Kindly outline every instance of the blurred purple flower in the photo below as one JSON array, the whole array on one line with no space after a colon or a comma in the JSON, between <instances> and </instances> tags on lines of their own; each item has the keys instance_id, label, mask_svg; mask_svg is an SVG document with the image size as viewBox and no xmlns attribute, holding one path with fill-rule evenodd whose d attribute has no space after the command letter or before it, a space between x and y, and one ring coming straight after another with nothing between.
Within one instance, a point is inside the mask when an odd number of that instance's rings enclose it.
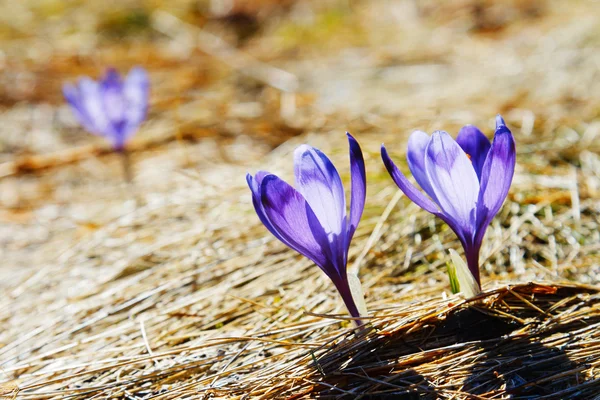
<instances>
[{"instance_id":1,"label":"blurred purple flower","mask_svg":"<svg viewBox=\"0 0 600 400\"><path fill-rule=\"evenodd\" d=\"M135 133L146 116L148 104L149 90L149 81L146 71L140 67L134 67L123 80L117 71L111 68L107 70L105 76L97 82L87 77L81 78L76 86L68 83L63 86L63 92L77 119L86 130L93 134L106 137L112 144L115 150L122 151L127 140Z\"/></svg>"},{"instance_id":2,"label":"blurred purple flower","mask_svg":"<svg viewBox=\"0 0 600 400\"><path fill-rule=\"evenodd\" d=\"M318 265L333 282L340 294L350 314L356 318L360 317L359 309L353 298L346 270L348 251L351 240L359 222L364 208L366 192L366 180L364 159L359 144L351 135L347 133L350 149L351 194L350 214L347 218L345 195L343 185L337 170L327 156L317 149L307 145L301 145L295 150L294 157L296 189L274 175L264 171L257 172L255 176L247 175L247 181L252 193L252 198L255 209L261 221L272 234L289 247L304 255Z\"/></svg>"},{"instance_id":3,"label":"blurred purple flower","mask_svg":"<svg viewBox=\"0 0 600 400\"><path fill-rule=\"evenodd\" d=\"M502 117L496 116L496 129L492 145L478 128L468 125L461 129L455 142L445 131L435 131L431 137L422 131L416 131L409 137L407 156L408 166L418 184L429 197L412 185L392 161L383 145L381 151L384 164L396 184L412 201L425 210L439 217L451 227L458 237L465 251L468 267L476 281L480 286L479 261L479 253L483 237L488 226L501 207L508 193L514 173L516 158L515 142Z\"/></svg>"}]
</instances>

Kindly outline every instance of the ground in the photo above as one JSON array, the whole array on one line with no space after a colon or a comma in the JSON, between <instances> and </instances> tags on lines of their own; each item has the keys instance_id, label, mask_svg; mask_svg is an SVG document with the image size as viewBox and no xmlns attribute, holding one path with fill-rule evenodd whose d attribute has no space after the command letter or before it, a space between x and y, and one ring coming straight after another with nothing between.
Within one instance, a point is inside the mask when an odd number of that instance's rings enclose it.
<instances>
[{"instance_id":1,"label":"ground","mask_svg":"<svg viewBox=\"0 0 600 400\"><path fill-rule=\"evenodd\" d=\"M156 399L265 398L590 398L600 393L600 285L600 78L600 9L597 1L570 0L344 1L143 1L103 2L26 0L0 4L0 289L0 397L25 399L90 398ZM401 195L383 167L378 150L383 142L404 172L406 141L412 129L456 131L465 124L476 124L491 138L494 116L502 113L517 142L517 169L509 197L488 231L481 251L483 296L467 301L451 293L446 271L448 248L461 249L450 229ZM348 151L345 130L356 136L366 156L368 203L350 251L350 267L358 268L369 310L368 328L355 331L330 281L311 262L292 252L270 235L255 215L244 175L263 168L293 180L292 150L303 142L320 148L331 157L349 188ZM60 87L84 74L97 78L108 65L125 72L136 64L148 69L152 83L149 117L129 145L134 175L133 185L124 182L120 159L102 139L83 132L65 104Z\"/></svg>"}]
</instances>

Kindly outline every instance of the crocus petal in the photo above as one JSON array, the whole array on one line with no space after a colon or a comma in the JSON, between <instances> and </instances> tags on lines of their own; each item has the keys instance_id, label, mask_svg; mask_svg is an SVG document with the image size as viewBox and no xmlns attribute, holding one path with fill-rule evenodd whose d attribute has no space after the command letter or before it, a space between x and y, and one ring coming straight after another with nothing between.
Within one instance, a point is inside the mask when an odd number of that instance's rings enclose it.
<instances>
[{"instance_id":1,"label":"crocus petal","mask_svg":"<svg viewBox=\"0 0 600 400\"><path fill-rule=\"evenodd\" d=\"M99 132L105 136L112 136L114 133L112 126L104 108L104 103L100 86L98 83L88 78L82 78L79 82L80 107L86 114L94 127L94 131Z\"/></svg>"},{"instance_id":2,"label":"crocus petal","mask_svg":"<svg viewBox=\"0 0 600 400\"><path fill-rule=\"evenodd\" d=\"M358 143L353 136L347 133L348 141L349 139L350 155L351 189L350 213L347 244L349 244L358 225L364 209L366 196L366 175L365 164L362 151Z\"/></svg>"},{"instance_id":3,"label":"crocus petal","mask_svg":"<svg viewBox=\"0 0 600 400\"><path fill-rule=\"evenodd\" d=\"M425 152L431 138L426 132L416 130L412 133L408 141L407 160L409 168L415 179L422 189L436 202L435 194L432 188L425 170Z\"/></svg>"},{"instance_id":4,"label":"crocus petal","mask_svg":"<svg viewBox=\"0 0 600 400\"><path fill-rule=\"evenodd\" d=\"M113 132L110 138L113 142L114 147L117 149L123 148L125 142L126 114L127 105L123 96L123 83L118 72L112 68L107 70L104 78L100 81L100 85L104 110L106 115L110 122Z\"/></svg>"},{"instance_id":5,"label":"crocus petal","mask_svg":"<svg viewBox=\"0 0 600 400\"><path fill-rule=\"evenodd\" d=\"M456 141L466 154L469 156L478 178L481 179L481 171L491 145L489 139L476 127L472 125L465 125L459 132Z\"/></svg>"},{"instance_id":6,"label":"crocus petal","mask_svg":"<svg viewBox=\"0 0 600 400\"><path fill-rule=\"evenodd\" d=\"M327 275L336 277L337 271L332 269L328 250L329 244L327 237L313 211L302 195L291 186L274 175L266 175L260 184L261 192L261 203L264 209L265 213L273 228L283 239L284 243L293 249L309 258L324 270Z\"/></svg>"},{"instance_id":7,"label":"crocus petal","mask_svg":"<svg viewBox=\"0 0 600 400\"><path fill-rule=\"evenodd\" d=\"M266 215L263 207L261 201L261 185L263 180L265 176L269 175L269 173L265 171L258 171L254 177L249 174L246 175L246 179L252 193L252 197L253 205L258 216L260 220L263 224L274 236L285 244L289 246L288 244L274 227Z\"/></svg>"},{"instance_id":8,"label":"crocus petal","mask_svg":"<svg viewBox=\"0 0 600 400\"><path fill-rule=\"evenodd\" d=\"M497 127L492 145L484 164L482 171L481 184L477 207L477 234L475 238L475 243L478 243L482 240L488 225L500 209L507 196L513 178L516 160L516 151L514 139L511 132L504 124L500 117L497 121Z\"/></svg>"},{"instance_id":9,"label":"crocus petal","mask_svg":"<svg viewBox=\"0 0 600 400\"><path fill-rule=\"evenodd\" d=\"M417 205L427 211L435 215L440 215L439 209L433 201L426 196L413 185L397 167L390 158L384 145L382 143L381 150L381 156L388 172L394 181L407 197L408 197Z\"/></svg>"},{"instance_id":10,"label":"crocus petal","mask_svg":"<svg viewBox=\"0 0 600 400\"><path fill-rule=\"evenodd\" d=\"M307 145L301 145L295 150L294 158L296 185L297 189L304 197L317 217L325 231L331 237L338 237L345 233L344 226L346 215L346 210L344 190L340 177L336 169L327 156L317 149Z\"/></svg>"},{"instance_id":11,"label":"crocus petal","mask_svg":"<svg viewBox=\"0 0 600 400\"><path fill-rule=\"evenodd\" d=\"M441 212L436 204L413 185L397 167L390 158L384 146L382 144L381 152L382 158L387 170L394 181L407 197L421 208L440 218L450 226L460 239L461 243L465 244L466 242L465 235L461 226L452 216Z\"/></svg>"},{"instance_id":12,"label":"crocus petal","mask_svg":"<svg viewBox=\"0 0 600 400\"><path fill-rule=\"evenodd\" d=\"M446 215L452 218L462 228L464 233L474 232L475 216L475 208L479 192L479 181L470 161L462 149L445 131L435 131L432 136L431 140L426 150L425 164L428 177L437 199L438 204Z\"/></svg>"},{"instance_id":13,"label":"crocus petal","mask_svg":"<svg viewBox=\"0 0 600 400\"><path fill-rule=\"evenodd\" d=\"M82 102L78 87L71 84L65 84L63 87L63 93L67 101L71 107L71 109L79 123L83 126L86 130L95 135L103 135L94 124L90 118L82 104Z\"/></svg>"},{"instance_id":14,"label":"crocus petal","mask_svg":"<svg viewBox=\"0 0 600 400\"><path fill-rule=\"evenodd\" d=\"M123 94L126 104L126 121L125 136L127 137L134 133L146 117L148 105L149 91L150 82L146 71L140 67L134 67L129 73L125 80L123 88Z\"/></svg>"},{"instance_id":15,"label":"crocus petal","mask_svg":"<svg viewBox=\"0 0 600 400\"><path fill-rule=\"evenodd\" d=\"M495 119L496 125L496 129L497 131L500 127L501 126L506 126L506 124L503 118L500 114L498 114Z\"/></svg>"},{"instance_id":16,"label":"crocus petal","mask_svg":"<svg viewBox=\"0 0 600 400\"><path fill-rule=\"evenodd\" d=\"M123 122L126 109L126 104L122 94L123 90L123 83L120 76L116 70L112 69L108 69L104 78L101 80L100 85L103 97L104 107L107 116L113 124L118 124Z\"/></svg>"}]
</instances>

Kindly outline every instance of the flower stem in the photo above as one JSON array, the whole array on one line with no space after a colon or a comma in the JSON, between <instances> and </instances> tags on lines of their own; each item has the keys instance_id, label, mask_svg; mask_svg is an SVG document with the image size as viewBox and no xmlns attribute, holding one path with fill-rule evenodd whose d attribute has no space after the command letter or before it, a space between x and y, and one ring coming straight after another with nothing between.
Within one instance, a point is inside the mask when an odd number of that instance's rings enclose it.
<instances>
[{"instance_id":1,"label":"flower stem","mask_svg":"<svg viewBox=\"0 0 600 400\"><path fill-rule=\"evenodd\" d=\"M342 279L338 282L334 282L335 285L342 298L343 301L349 313L353 318L358 318L353 320L357 327L361 327L364 323L360 318L361 316L353 298L349 285L346 279Z\"/></svg>"},{"instance_id":2,"label":"flower stem","mask_svg":"<svg viewBox=\"0 0 600 400\"><path fill-rule=\"evenodd\" d=\"M121 157L123 172L124 179L127 186L126 187L133 199L137 208L143 203L139 193L134 183L133 174L130 156L128 151L124 148L120 148L115 150Z\"/></svg>"},{"instance_id":3,"label":"flower stem","mask_svg":"<svg viewBox=\"0 0 600 400\"><path fill-rule=\"evenodd\" d=\"M120 154L122 162L123 172L124 178L126 182L128 185L132 185L133 181L133 177L132 173L130 157L128 152L127 150L123 148L124 149L119 149L118 152Z\"/></svg>"},{"instance_id":4,"label":"flower stem","mask_svg":"<svg viewBox=\"0 0 600 400\"><path fill-rule=\"evenodd\" d=\"M479 263L479 248L474 249L470 249L469 251L465 251L465 255L467 260L467 265L475 280L481 288L480 278Z\"/></svg>"}]
</instances>

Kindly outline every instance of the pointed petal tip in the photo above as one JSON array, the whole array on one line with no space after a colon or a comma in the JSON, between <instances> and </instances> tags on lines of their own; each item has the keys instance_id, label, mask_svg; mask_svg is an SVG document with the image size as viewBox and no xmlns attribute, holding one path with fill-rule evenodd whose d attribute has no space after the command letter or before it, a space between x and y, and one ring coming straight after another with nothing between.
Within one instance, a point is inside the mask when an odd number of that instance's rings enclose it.
<instances>
[{"instance_id":1,"label":"pointed petal tip","mask_svg":"<svg viewBox=\"0 0 600 400\"><path fill-rule=\"evenodd\" d=\"M496 117L496 127L494 136L502 134L507 134L511 136L512 136L512 132L510 130L506 125L504 120L499 113Z\"/></svg>"},{"instance_id":2,"label":"pointed petal tip","mask_svg":"<svg viewBox=\"0 0 600 400\"><path fill-rule=\"evenodd\" d=\"M115 67L109 66L111 67L107 67L105 71L105 75L120 75L118 71Z\"/></svg>"},{"instance_id":3,"label":"pointed petal tip","mask_svg":"<svg viewBox=\"0 0 600 400\"><path fill-rule=\"evenodd\" d=\"M397 167L392 160L383 144L381 145L381 157L386 168L392 179L403 193L417 205L427 211L435 215L439 215L438 209L434 202L427 197L411 183L408 180L404 175Z\"/></svg>"},{"instance_id":4,"label":"pointed petal tip","mask_svg":"<svg viewBox=\"0 0 600 400\"><path fill-rule=\"evenodd\" d=\"M346 134L351 150L353 149L351 148L358 148L358 151L362 152L359 144L355 137L353 136L348 132L346 132Z\"/></svg>"},{"instance_id":5,"label":"pointed petal tip","mask_svg":"<svg viewBox=\"0 0 600 400\"><path fill-rule=\"evenodd\" d=\"M353 143L354 145L358 145L358 142L355 137L348 132L346 132L346 135L349 142L352 147Z\"/></svg>"},{"instance_id":6,"label":"pointed petal tip","mask_svg":"<svg viewBox=\"0 0 600 400\"><path fill-rule=\"evenodd\" d=\"M384 163L384 164L390 173L391 175L391 171L395 165L390 156L384 144L382 142L380 151L382 159Z\"/></svg>"},{"instance_id":7,"label":"pointed petal tip","mask_svg":"<svg viewBox=\"0 0 600 400\"><path fill-rule=\"evenodd\" d=\"M383 161L387 168L388 162L391 162L388 152L384 144L385 143L382 143L380 149L380 153Z\"/></svg>"},{"instance_id":8,"label":"pointed petal tip","mask_svg":"<svg viewBox=\"0 0 600 400\"><path fill-rule=\"evenodd\" d=\"M503 118L500 114L497 114L496 119L496 130L503 126L506 126L505 122Z\"/></svg>"},{"instance_id":9,"label":"pointed petal tip","mask_svg":"<svg viewBox=\"0 0 600 400\"><path fill-rule=\"evenodd\" d=\"M117 69L113 67L110 67L105 70L104 79L106 81L120 80L121 76Z\"/></svg>"}]
</instances>

